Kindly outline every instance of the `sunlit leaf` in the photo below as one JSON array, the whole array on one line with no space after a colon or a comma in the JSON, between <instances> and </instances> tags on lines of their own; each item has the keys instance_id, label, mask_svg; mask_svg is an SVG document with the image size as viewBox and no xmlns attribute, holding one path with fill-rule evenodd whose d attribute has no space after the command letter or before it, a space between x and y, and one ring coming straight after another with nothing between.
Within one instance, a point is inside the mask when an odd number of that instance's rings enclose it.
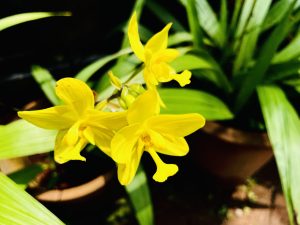
<instances>
[{"instance_id":1,"label":"sunlit leaf","mask_svg":"<svg viewBox=\"0 0 300 225\"><path fill-rule=\"evenodd\" d=\"M48 70L37 65L33 65L32 68L32 74L37 83L38 83L43 91L47 97L54 105L58 105L60 101L55 92L55 85L56 81L52 76Z\"/></svg>"},{"instance_id":2,"label":"sunlit leaf","mask_svg":"<svg viewBox=\"0 0 300 225\"><path fill-rule=\"evenodd\" d=\"M4 159L30 155L52 151L54 147L55 137L57 132L55 131L42 129L35 126L29 123L24 120L18 120L7 125L0 125L0 159Z\"/></svg>"},{"instance_id":3,"label":"sunlit leaf","mask_svg":"<svg viewBox=\"0 0 300 225\"><path fill-rule=\"evenodd\" d=\"M298 225L300 221L300 191L299 187L300 183L300 178L299 174L300 166L300 153L299 149L300 143L300 121L297 113L286 97L281 89L275 86L260 86L257 90L267 130L274 152L286 201L289 214L290 223L295 224L293 212L295 213Z\"/></svg>"},{"instance_id":4,"label":"sunlit leaf","mask_svg":"<svg viewBox=\"0 0 300 225\"><path fill-rule=\"evenodd\" d=\"M197 113L201 114L208 120L221 120L232 119L233 115L228 108L225 103L216 97L212 95L202 91L197 90L174 88L161 88L159 91L161 97L163 101L167 107L161 109L161 112L167 114Z\"/></svg>"},{"instance_id":5,"label":"sunlit leaf","mask_svg":"<svg viewBox=\"0 0 300 225\"><path fill-rule=\"evenodd\" d=\"M0 224L7 225L54 225L63 225L64 223L59 220L56 216L49 211L41 204L28 194L17 186L17 185L2 173L0 171Z\"/></svg>"},{"instance_id":6,"label":"sunlit leaf","mask_svg":"<svg viewBox=\"0 0 300 225\"><path fill-rule=\"evenodd\" d=\"M128 194L130 200L132 204L135 211L136 217L139 223L139 225L153 225L154 223L153 208L150 193L147 182L147 178L145 173L142 167L140 166L133 180L130 184L126 186L126 190Z\"/></svg>"},{"instance_id":7,"label":"sunlit leaf","mask_svg":"<svg viewBox=\"0 0 300 225\"><path fill-rule=\"evenodd\" d=\"M131 49L123 49L116 53L111 55L109 55L99 59L87 66L78 73L75 77L76 78L86 82L91 76L99 70L105 65L111 61L123 55L125 55L131 52Z\"/></svg>"},{"instance_id":8,"label":"sunlit leaf","mask_svg":"<svg viewBox=\"0 0 300 225\"><path fill-rule=\"evenodd\" d=\"M0 31L8 28L15 25L26 22L30 21L44 18L48 17L57 16L68 16L72 15L68 12L28 12L30 13L26 13L18 14L14 15L0 19Z\"/></svg>"}]
</instances>

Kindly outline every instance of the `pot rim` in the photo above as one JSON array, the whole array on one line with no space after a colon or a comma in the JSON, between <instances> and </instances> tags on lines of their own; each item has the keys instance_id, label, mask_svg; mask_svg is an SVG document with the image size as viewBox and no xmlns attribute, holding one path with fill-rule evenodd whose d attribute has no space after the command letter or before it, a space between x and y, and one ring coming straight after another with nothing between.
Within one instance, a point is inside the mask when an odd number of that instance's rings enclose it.
<instances>
[{"instance_id":1,"label":"pot rim","mask_svg":"<svg viewBox=\"0 0 300 225\"><path fill-rule=\"evenodd\" d=\"M266 132L252 132L240 130L232 127L225 126L215 121L207 121L205 125L201 130L205 133L215 136L223 140L224 141L236 144L239 144L255 146L260 146L271 147L271 144L269 140L268 136Z\"/></svg>"},{"instance_id":2,"label":"pot rim","mask_svg":"<svg viewBox=\"0 0 300 225\"><path fill-rule=\"evenodd\" d=\"M73 187L60 190L58 189L49 190L35 196L35 198L41 201L46 202L64 202L69 201L76 200L89 195L95 192L105 188L107 185L112 179L116 171L112 170L100 175L92 180L84 184Z\"/></svg>"}]
</instances>

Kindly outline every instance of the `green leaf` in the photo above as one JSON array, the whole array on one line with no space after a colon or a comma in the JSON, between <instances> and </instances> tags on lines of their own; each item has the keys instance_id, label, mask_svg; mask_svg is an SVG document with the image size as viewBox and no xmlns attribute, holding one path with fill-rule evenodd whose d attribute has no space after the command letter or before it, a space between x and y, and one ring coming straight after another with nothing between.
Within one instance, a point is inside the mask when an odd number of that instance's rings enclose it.
<instances>
[{"instance_id":1,"label":"green leaf","mask_svg":"<svg viewBox=\"0 0 300 225\"><path fill-rule=\"evenodd\" d=\"M140 166L133 180L130 184L125 187L130 200L132 204L135 211L136 217L139 223L139 225L153 225L154 223L153 209L149 188L147 182L147 178L145 173L142 167Z\"/></svg>"},{"instance_id":2,"label":"green leaf","mask_svg":"<svg viewBox=\"0 0 300 225\"><path fill-rule=\"evenodd\" d=\"M259 85L262 81L264 76L278 47L285 37L291 25L293 24L291 20L290 15L293 9L294 4L291 4L289 9L284 18L276 27L262 46L261 50L260 50L255 64L253 67L244 78L243 82L239 91L236 99L235 110L239 111L249 99L258 84Z\"/></svg>"},{"instance_id":3,"label":"green leaf","mask_svg":"<svg viewBox=\"0 0 300 225\"><path fill-rule=\"evenodd\" d=\"M284 62L289 61L299 56L300 56L300 31L292 40L289 44L278 53L275 55L272 61L272 63L280 63Z\"/></svg>"},{"instance_id":4,"label":"green leaf","mask_svg":"<svg viewBox=\"0 0 300 225\"><path fill-rule=\"evenodd\" d=\"M209 4L206 0L195 0L195 5L198 16L198 21L201 26L203 29L217 45L221 47L224 46L225 42L225 35L215 13Z\"/></svg>"},{"instance_id":5,"label":"green leaf","mask_svg":"<svg viewBox=\"0 0 300 225\"><path fill-rule=\"evenodd\" d=\"M227 6L227 0L221 0L220 18L220 25L225 38L226 38L227 28L228 13Z\"/></svg>"},{"instance_id":6,"label":"green leaf","mask_svg":"<svg viewBox=\"0 0 300 225\"><path fill-rule=\"evenodd\" d=\"M266 74L266 82L270 83L271 82L279 81L283 81L292 76L297 75L299 76L300 74L300 64L298 60L293 60L295 61L290 61L283 63L271 65Z\"/></svg>"},{"instance_id":7,"label":"green leaf","mask_svg":"<svg viewBox=\"0 0 300 225\"><path fill-rule=\"evenodd\" d=\"M131 51L132 53L131 49L126 48L128 49L123 49L116 53L111 55L106 56L97 60L80 71L75 77L76 78L81 80L85 82L95 73L104 66L108 63L117 58L123 55L129 54Z\"/></svg>"},{"instance_id":8,"label":"green leaf","mask_svg":"<svg viewBox=\"0 0 300 225\"><path fill-rule=\"evenodd\" d=\"M172 22L172 29L174 29L176 31L181 32L185 31L185 29L181 23L166 9L161 5L157 3L153 0L147 0L146 2L146 6L150 9L152 13L158 17L163 23L167 24L171 22Z\"/></svg>"},{"instance_id":9,"label":"green leaf","mask_svg":"<svg viewBox=\"0 0 300 225\"><path fill-rule=\"evenodd\" d=\"M55 138L57 131L47 130L42 129L30 124L24 120L18 120L6 125L0 126L0 159L6 159L11 158L31 155L41 153L52 151L54 147Z\"/></svg>"},{"instance_id":10,"label":"green leaf","mask_svg":"<svg viewBox=\"0 0 300 225\"><path fill-rule=\"evenodd\" d=\"M192 34L193 44L196 49L201 48L203 45L203 34L201 30L199 25L198 20L197 12L195 6L196 3L195 0L187 0L185 4L188 20L190 32Z\"/></svg>"},{"instance_id":11,"label":"green leaf","mask_svg":"<svg viewBox=\"0 0 300 225\"><path fill-rule=\"evenodd\" d=\"M264 30L268 29L276 24L282 19L289 8L290 0L280 0L282 1L275 2L269 11L266 17L262 27L262 30Z\"/></svg>"},{"instance_id":12,"label":"green leaf","mask_svg":"<svg viewBox=\"0 0 300 225\"><path fill-rule=\"evenodd\" d=\"M48 17L57 16L69 16L72 14L68 12L29 12L31 13L26 13L18 14L7 17L0 19L0 31L1 31L8 28L18 24L30 21Z\"/></svg>"},{"instance_id":13,"label":"green leaf","mask_svg":"<svg viewBox=\"0 0 300 225\"><path fill-rule=\"evenodd\" d=\"M290 223L295 224L294 218L296 218L299 225L300 221L300 188L299 190L300 180L299 172L300 168L300 153L299 149L300 143L300 122L299 117L296 111L290 103L280 88L275 86L260 86L257 90L268 134L272 145L280 176L289 214Z\"/></svg>"},{"instance_id":14,"label":"green leaf","mask_svg":"<svg viewBox=\"0 0 300 225\"><path fill-rule=\"evenodd\" d=\"M178 32L174 34L169 36L168 42L168 46L171 46L183 43L184 42L190 42L192 41L192 37L190 33L184 32Z\"/></svg>"},{"instance_id":15,"label":"green leaf","mask_svg":"<svg viewBox=\"0 0 300 225\"><path fill-rule=\"evenodd\" d=\"M40 86L43 91L47 97L53 104L53 105L57 105L61 102L60 101L55 92L55 86L56 82L48 70L37 65L33 65L31 71L33 76L36 81Z\"/></svg>"},{"instance_id":16,"label":"green leaf","mask_svg":"<svg viewBox=\"0 0 300 225\"><path fill-rule=\"evenodd\" d=\"M32 165L26 167L22 169L12 173L7 176L19 185L21 185L24 189L27 188L28 183L34 179L37 175L43 171L43 169L41 165L36 164L32 164Z\"/></svg>"},{"instance_id":17,"label":"green leaf","mask_svg":"<svg viewBox=\"0 0 300 225\"><path fill-rule=\"evenodd\" d=\"M7 225L42 225L61 225L65 224L61 221L53 214L41 204L32 197L27 193L21 189L12 181L2 173L0 171L0 224Z\"/></svg>"},{"instance_id":18,"label":"green leaf","mask_svg":"<svg viewBox=\"0 0 300 225\"><path fill-rule=\"evenodd\" d=\"M214 65L206 58L204 57L198 56L191 54L187 54L180 56L173 61L172 60L171 65L177 72L185 70L202 69L214 69Z\"/></svg>"},{"instance_id":19,"label":"green leaf","mask_svg":"<svg viewBox=\"0 0 300 225\"><path fill-rule=\"evenodd\" d=\"M161 88L159 91L161 97L163 101L167 107L161 109L161 112L165 114L171 114L194 113L199 113L203 115L207 120L224 120L231 119L234 117L224 102L212 95L198 90L194 90L181 88Z\"/></svg>"},{"instance_id":20,"label":"green leaf","mask_svg":"<svg viewBox=\"0 0 300 225\"><path fill-rule=\"evenodd\" d=\"M237 50L236 48L237 56L234 62L233 74L236 75L239 71L239 70L245 66L247 66L252 59L252 57L257 46L256 46L258 38L260 33L261 27L266 16L269 8L271 4L272 0L256 0L252 11L251 12L251 17L249 17L249 20L245 26L247 28L243 31L244 33L241 40L240 46Z\"/></svg>"}]
</instances>

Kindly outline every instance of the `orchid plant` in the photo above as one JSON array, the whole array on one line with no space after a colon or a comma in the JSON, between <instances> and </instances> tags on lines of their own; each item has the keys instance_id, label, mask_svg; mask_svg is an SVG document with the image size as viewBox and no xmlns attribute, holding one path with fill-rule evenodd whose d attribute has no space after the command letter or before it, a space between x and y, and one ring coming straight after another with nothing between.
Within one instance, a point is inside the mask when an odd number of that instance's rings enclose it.
<instances>
[{"instance_id":1,"label":"orchid plant","mask_svg":"<svg viewBox=\"0 0 300 225\"><path fill-rule=\"evenodd\" d=\"M144 150L150 154L157 166L157 170L152 179L161 182L177 173L178 167L173 164L165 164L160 158L157 153L176 156L183 156L188 153L189 147L184 137L203 127L205 123L204 117L197 113L177 115L160 115L160 106L164 105L160 98L156 88L159 82L167 82L173 79L183 86L190 82L191 73L186 70L179 74L167 64L180 54L176 49L167 49L168 31L171 25L170 23L161 31L154 35L143 48L139 36L135 12L129 22L128 35L132 50L141 61L145 63L143 73L146 86L146 90L125 106L125 111L120 104L117 112L111 112L103 111L113 98L109 98L99 104L95 104L93 92L83 81L73 78L64 78L58 81L55 88L56 94L65 104L40 110L28 111L19 111L18 116L41 128L59 130L56 138L54 151L55 159L58 163L64 163L70 160L86 160L79 154L88 143L95 145L118 164L118 177L121 184L126 185L130 183L135 175ZM122 94L123 83L110 72L111 83L119 89ZM122 97L115 94L114 98Z\"/></svg>"}]
</instances>

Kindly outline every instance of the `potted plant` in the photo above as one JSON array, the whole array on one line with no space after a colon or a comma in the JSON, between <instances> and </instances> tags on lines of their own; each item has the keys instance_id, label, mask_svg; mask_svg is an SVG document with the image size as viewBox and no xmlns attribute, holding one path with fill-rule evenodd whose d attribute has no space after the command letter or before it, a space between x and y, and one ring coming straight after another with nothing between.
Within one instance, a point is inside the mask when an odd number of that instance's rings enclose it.
<instances>
[{"instance_id":1,"label":"potted plant","mask_svg":"<svg viewBox=\"0 0 300 225\"><path fill-rule=\"evenodd\" d=\"M193 81L189 88L179 90L172 88L161 92L162 98L168 106L166 112L200 112L209 120L225 120L217 124L208 122L205 130L209 133L216 133L224 139L218 147L223 158L230 154L223 149L227 139L226 133L231 135L230 139L236 139L240 141L245 138L239 134L235 138L236 130L262 132L266 131L271 144L277 164L286 201L291 224L300 223L299 214L300 207L298 186L300 179L298 174L300 129L299 116L299 72L300 64L298 58L300 54L299 47L299 1L222 1L210 3L205 0L182 0L181 3L186 12L189 29L185 28L182 24L184 18L179 18L169 10L160 5L160 11L152 10L162 20L173 15L177 20L173 19L175 32L172 40L180 47L192 45L186 54L174 61L173 65L179 70L186 68L191 70L193 74ZM205 155L202 142L206 142L205 138L199 138L195 144L197 153L200 157ZM204 157L202 161L215 166L220 160L213 164L213 160L218 160L217 155L210 155L209 161ZM245 162L233 157L239 165L231 171L239 172L240 166L244 166ZM271 157L271 153L264 152L266 158L261 161L260 166ZM155 2L150 0L149 6L150 10ZM252 144L258 141L257 137L251 140ZM269 142L263 137L259 137L264 142ZM226 167L220 166L220 169L226 171ZM252 159L250 155L245 154L246 158ZM236 163L231 161L227 166ZM241 147L235 153L242 151ZM227 126L232 127L227 130ZM240 145L235 143L235 147Z\"/></svg>"}]
</instances>

